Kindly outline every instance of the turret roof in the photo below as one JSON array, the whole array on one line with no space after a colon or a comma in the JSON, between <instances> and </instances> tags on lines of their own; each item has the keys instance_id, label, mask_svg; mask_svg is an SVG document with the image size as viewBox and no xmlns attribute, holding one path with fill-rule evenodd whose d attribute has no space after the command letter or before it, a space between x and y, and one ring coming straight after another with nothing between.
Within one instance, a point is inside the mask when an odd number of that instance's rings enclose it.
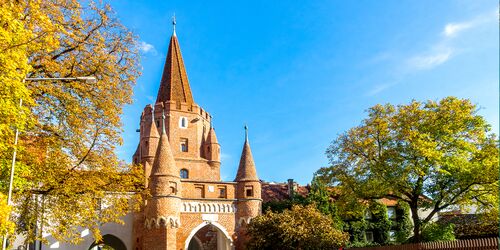
<instances>
[{"instance_id":1,"label":"turret roof","mask_svg":"<svg viewBox=\"0 0 500 250\"><path fill-rule=\"evenodd\" d=\"M166 175L175 176L180 176L175 166L175 162L174 157L171 150L167 134L166 133L164 123L164 117L162 117L163 127L162 133L159 140L159 144L156 153L152 169L151 176L162 176Z\"/></svg>"},{"instance_id":2,"label":"turret roof","mask_svg":"<svg viewBox=\"0 0 500 250\"><path fill-rule=\"evenodd\" d=\"M216 136L215 131L213 127L211 127L207 136L207 139L205 143L212 144L218 144L218 141Z\"/></svg>"},{"instance_id":3,"label":"turret roof","mask_svg":"<svg viewBox=\"0 0 500 250\"><path fill-rule=\"evenodd\" d=\"M145 128L144 135L151 138L156 138L160 137L160 136L158 132L157 126L156 126L153 114L151 114L151 121L147 121L145 124Z\"/></svg>"},{"instance_id":4,"label":"turret roof","mask_svg":"<svg viewBox=\"0 0 500 250\"><path fill-rule=\"evenodd\" d=\"M248 136L246 135L244 144L236 177L235 181L259 181L256 170L252 154L248 140Z\"/></svg>"}]
</instances>

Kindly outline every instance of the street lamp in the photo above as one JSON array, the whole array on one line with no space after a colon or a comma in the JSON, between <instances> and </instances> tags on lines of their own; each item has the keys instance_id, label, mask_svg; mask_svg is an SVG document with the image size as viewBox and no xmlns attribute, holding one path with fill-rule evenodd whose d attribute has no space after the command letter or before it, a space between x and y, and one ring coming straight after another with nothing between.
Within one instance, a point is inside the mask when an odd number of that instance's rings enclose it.
<instances>
[{"instance_id":1,"label":"street lamp","mask_svg":"<svg viewBox=\"0 0 500 250\"><path fill-rule=\"evenodd\" d=\"M12 206L12 200L11 202L12 197L13 181L15 166L17 150L17 147L19 131L17 127L16 128L15 136L14 149L12 163L11 168L9 185L8 196L7 204ZM82 77L50 78L25 78L23 79L23 83L26 81L57 81L70 80L85 81L93 83L97 82L97 79L93 76L82 76ZM6 234L3 238L2 250L6 249L7 240L7 236ZM21 109L23 100L20 97L19 108L20 106Z\"/></svg>"}]
</instances>

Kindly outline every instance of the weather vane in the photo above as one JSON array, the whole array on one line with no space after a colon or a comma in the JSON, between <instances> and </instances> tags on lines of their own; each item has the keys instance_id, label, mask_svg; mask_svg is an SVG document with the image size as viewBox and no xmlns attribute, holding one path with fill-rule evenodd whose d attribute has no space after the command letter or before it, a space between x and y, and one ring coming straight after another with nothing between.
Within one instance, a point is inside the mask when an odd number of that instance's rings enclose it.
<instances>
[{"instance_id":1,"label":"weather vane","mask_svg":"<svg viewBox=\"0 0 500 250\"><path fill-rule=\"evenodd\" d=\"M245 140L248 141L248 127L245 123L244 127L245 131Z\"/></svg>"},{"instance_id":2,"label":"weather vane","mask_svg":"<svg viewBox=\"0 0 500 250\"><path fill-rule=\"evenodd\" d=\"M175 14L174 12L172 19L173 30L174 36L176 31L176 29L175 31L176 25L176 19Z\"/></svg>"}]
</instances>

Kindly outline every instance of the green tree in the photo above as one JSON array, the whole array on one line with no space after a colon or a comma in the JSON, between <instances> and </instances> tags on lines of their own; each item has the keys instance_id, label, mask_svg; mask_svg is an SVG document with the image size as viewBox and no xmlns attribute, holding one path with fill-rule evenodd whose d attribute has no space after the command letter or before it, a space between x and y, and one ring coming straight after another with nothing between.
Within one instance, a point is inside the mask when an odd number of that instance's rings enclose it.
<instances>
[{"instance_id":1,"label":"green tree","mask_svg":"<svg viewBox=\"0 0 500 250\"><path fill-rule=\"evenodd\" d=\"M99 225L108 222L121 222L121 218L131 207L130 198L141 198L136 191L140 191L143 183L141 169L118 162L114 148L121 143L121 124L120 115L125 104L131 103L132 87L139 74L138 53L135 36L120 23L109 6L98 1L56 0L22 0L18 1L0 0L0 64L0 95L0 187L4 193L8 186L10 162L12 158L13 140L15 127L21 130L14 185L15 193L14 199L19 231L25 234L29 242L40 238L41 234L35 230L35 225L40 225L57 240L77 243L81 238L77 230L78 226L89 228L96 239L100 240ZM65 81L22 81L27 77L65 77L95 76L98 82ZM120 193L132 192L132 195L110 195L109 191ZM18 108L21 97L24 101L23 108Z\"/></svg>"},{"instance_id":2,"label":"green tree","mask_svg":"<svg viewBox=\"0 0 500 250\"><path fill-rule=\"evenodd\" d=\"M278 200L271 201L265 202L262 205L262 209L263 211L267 211L268 209L274 212L282 212L285 210L290 209L295 205L308 205L309 203L308 199L307 198L300 195L294 194L290 199Z\"/></svg>"},{"instance_id":3,"label":"green tree","mask_svg":"<svg viewBox=\"0 0 500 250\"><path fill-rule=\"evenodd\" d=\"M340 230L334 227L332 219L318 211L314 205L302 206L294 205L291 210L285 210L280 213L276 213L269 210L264 214L253 219L249 225L247 232L251 238L248 244L248 249L332 249L337 248L346 244L348 239L348 235Z\"/></svg>"},{"instance_id":4,"label":"green tree","mask_svg":"<svg viewBox=\"0 0 500 250\"><path fill-rule=\"evenodd\" d=\"M357 199L372 199L391 197L408 204L412 214L414 241L421 242L421 227L441 210L456 206L476 205L479 211L490 211L497 212L498 196L498 141L496 135L490 133L490 126L483 117L477 114L477 107L468 100L448 97L437 102L433 101L422 102L414 101L407 105L376 105L368 110L368 117L359 125L338 136L332 143L326 152L332 167L320 169L317 174L331 185L338 186L342 194ZM430 213L422 219L418 215L419 209L427 209Z\"/></svg>"},{"instance_id":5,"label":"green tree","mask_svg":"<svg viewBox=\"0 0 500 250\"><path fill-rule=\"evenodd\" d=\"M335 227L341 229L342 227L342 221L339 216L337 207L332 197L332 193L328 189L326 185L318 178L314 177L311 183L311 188L309 193L307 197L307 203L311 204L315 204L317 209L323 214L331 217L334 223Z\"/></svg>"}]
</instances>

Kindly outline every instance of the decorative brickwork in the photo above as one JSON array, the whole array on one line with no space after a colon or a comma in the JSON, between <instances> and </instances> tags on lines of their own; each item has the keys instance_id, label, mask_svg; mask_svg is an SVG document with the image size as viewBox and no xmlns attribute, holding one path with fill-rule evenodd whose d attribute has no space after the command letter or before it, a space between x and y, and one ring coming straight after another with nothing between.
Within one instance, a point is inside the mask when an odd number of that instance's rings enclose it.
<instances>
[{"instance_id":1,"label":"decorative brickwork","mask_svg":"<svg viewBox=\"0 0 500 250\"><path fill-rule=\"evenodd\" d=\"M133 158L134 163L143 165L145 172L145 184L151 194L140 211L134 215L134 249L243 249L246 239L246 226L253 218L261 213L261 184L258 178L249 143L246 135L237 176L233 182L220 181L220 147L214 129L211 125L211 115L194 102L177 39L174 33L170 40L170 44L156 103L145 107L140 120L140 141Z\"/></svg>"}]
</instances>

